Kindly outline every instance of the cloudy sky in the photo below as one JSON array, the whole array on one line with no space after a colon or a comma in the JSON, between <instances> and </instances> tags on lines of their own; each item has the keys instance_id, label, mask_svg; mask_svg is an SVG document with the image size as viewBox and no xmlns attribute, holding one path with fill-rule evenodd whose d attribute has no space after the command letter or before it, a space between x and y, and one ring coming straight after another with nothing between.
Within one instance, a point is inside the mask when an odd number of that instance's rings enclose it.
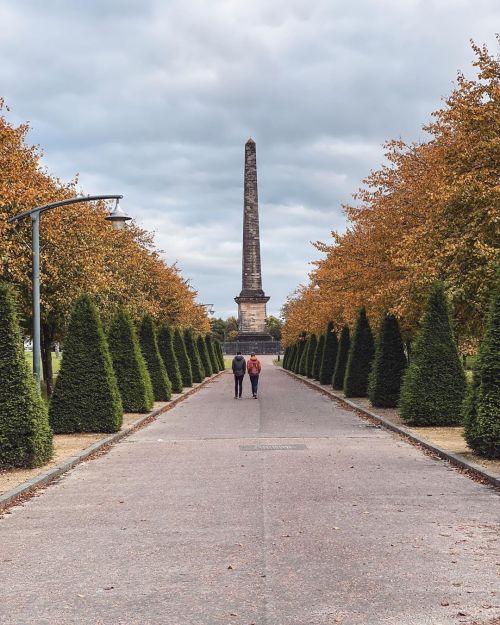
<instances>
[{"instance_id":1,"label":"cloudy sky","mask_svg":"<svg viewBox=\"0 0 500 625\"><path fill-rule=\"evenodd\" d=\"M346 226L339 206L348 200L366 174L382 162L382 141L397 136L413 141L422 138L421 126L450 90L458 68L468 71L472 57L469 39L495 47L494 33L500 27L500 4L494 0L0 0L0 94L11 108L9 118L15 122L29 120L33 128L30 139L43 147L48 169L66 180L78 172L84 193L124 193L124 207L143 226L156 232L156 240L169 262L177 262L199 292L199 302L214 303L217 317L236 313L233 297L240 291L244 143L251 135L257 142L264 289L271 298L269 312L277 314L287 294L306 279L309 261L315 257L310 240L327 240L330 230Z\"/></svg>"}]
</instances>

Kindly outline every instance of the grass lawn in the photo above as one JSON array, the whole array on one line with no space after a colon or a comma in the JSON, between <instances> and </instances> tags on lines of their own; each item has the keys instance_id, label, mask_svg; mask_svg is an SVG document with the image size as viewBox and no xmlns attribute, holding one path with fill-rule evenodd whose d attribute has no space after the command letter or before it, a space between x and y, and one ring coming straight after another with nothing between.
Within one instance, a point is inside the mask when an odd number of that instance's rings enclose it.
<instances>
[{"instance_id":1,"label":"grass lawn","mask_svg":"<svg viewBox=\"0 0 500 625\"><path fill-rule=\"evenodd\" d=\"M56 376L59 371L61 360L61 358L58 359L55 354L56 353L52 353L52 364L54 376ZM25 351L25 356L31 370L33 369L33 359L32 352L30 351Z\"/></svg>"}]
</instances>

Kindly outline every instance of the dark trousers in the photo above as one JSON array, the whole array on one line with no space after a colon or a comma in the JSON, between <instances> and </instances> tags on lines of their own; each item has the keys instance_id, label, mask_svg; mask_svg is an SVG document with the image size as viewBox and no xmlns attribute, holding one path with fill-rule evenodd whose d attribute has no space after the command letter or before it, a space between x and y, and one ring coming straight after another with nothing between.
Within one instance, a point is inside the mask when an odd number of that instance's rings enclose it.
<instances>
[{"instance_id":1,"label":"dark trousers","mask_svg":"<svg viewBox=\"0 0 500 625\"><path fill-rule=\"evenodd\" d=\"M235 396L241 397L242 393L242 389L243 377L245 376L236 376L235 374L234 378L235 382Z\"/></svg>"},{"instance_id":2,"label":"dark trousers","mask_svg":"<svg viewBox=\"0 0 500 625\"><path fill-rule=\"evenodd\" d=\"M252 389L252 394L255 395L257 394L258 385L259 379L259 375L253 375L255 376L250 376L250 378Z\"/></svg>"}]
</instances>

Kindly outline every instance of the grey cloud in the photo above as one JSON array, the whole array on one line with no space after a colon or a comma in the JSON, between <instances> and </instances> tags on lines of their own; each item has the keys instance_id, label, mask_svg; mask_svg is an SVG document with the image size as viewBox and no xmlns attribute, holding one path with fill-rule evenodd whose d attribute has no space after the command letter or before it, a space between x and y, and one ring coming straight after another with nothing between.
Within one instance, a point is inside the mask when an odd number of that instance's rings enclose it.
<instances>
[{"instance_id":1,"label":"grey cloud","mask_svg":"<svg viewBox=\"0 0 500 625\"><path fill-rule=\"evenodd\" d=\"M424 136L420 128L450 88L457 69L470 67L469 37L492 45L500 11L496 0L378 0L255 0L251 3L240 0L192 0L90 0L83 2L60 0L5 0L0 6L0 92L12 109L11 120L32 122L31 140L42 144L49 169L65 179L77 172L86 192L123 192L127 208L141 223L157 232L157 241L170 262L177 260L200 293L200 300L213 302L221 315L235 310L232 299L239 290L244 141L251 135L257 140L264 285L271 297L270 310L276 314L287 292L306 279L310 260L318 257L308 241L328 238L330 230L345 227L340 208L370 170L382 163L382 141L400 135L409 141Z\"/></svg>"}]
</instances>

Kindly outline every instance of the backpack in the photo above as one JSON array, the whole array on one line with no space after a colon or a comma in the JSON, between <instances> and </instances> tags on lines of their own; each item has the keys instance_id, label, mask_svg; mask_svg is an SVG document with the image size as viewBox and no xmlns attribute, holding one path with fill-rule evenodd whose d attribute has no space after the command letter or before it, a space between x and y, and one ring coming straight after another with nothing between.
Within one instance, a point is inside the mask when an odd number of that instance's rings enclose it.
<instances>
[{"instance_id":1,"label":"backpack","mask_svg":"<svg viewBox=\"0 0 500 625\"><path fill-rule=\"evenodd\" d=\"M249 360L248 365L248 371L249 375L259 375L258 361L256 360Z\"/></svg>"}]
</instances>

